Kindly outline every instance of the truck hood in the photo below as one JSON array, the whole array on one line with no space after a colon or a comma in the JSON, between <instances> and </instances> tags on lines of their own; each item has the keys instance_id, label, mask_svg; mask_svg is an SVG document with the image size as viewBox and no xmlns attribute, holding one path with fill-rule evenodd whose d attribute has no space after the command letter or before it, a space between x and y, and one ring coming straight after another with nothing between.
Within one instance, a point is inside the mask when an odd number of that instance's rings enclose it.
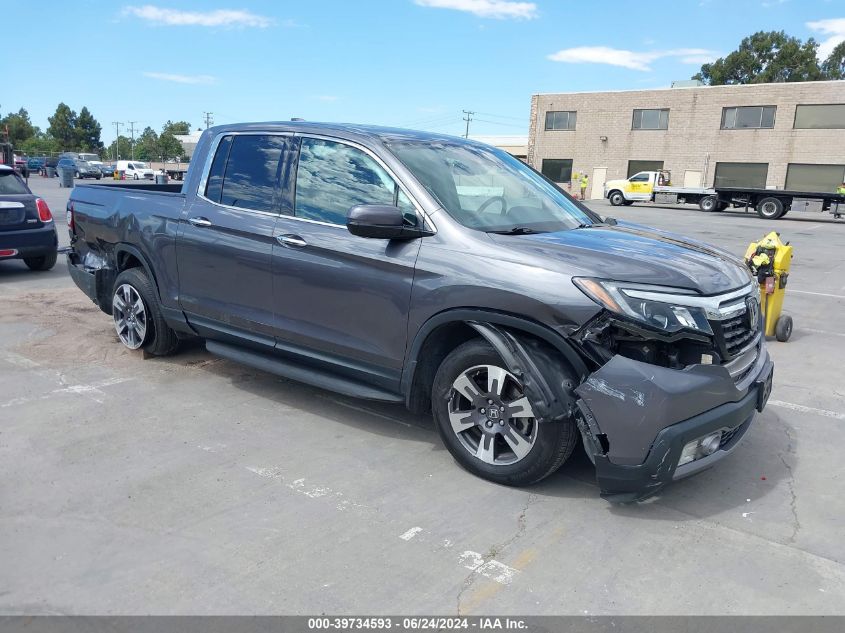
<instances>
[{"instance_id":1,"label":"truck hood","mask_svg":"<svg viewBox=\"0 0 845 633\"><path fill-rule=\"evenodd\" d=\"M601 226L542 234L513 236L490 234L494 242L512 251L542 259L559 261L574 276L588 276L619 281L691 289L703 295L719 294L745 286L751 281L750 274L742 262L730 254L715 247L684 237L635 225L620 224L616 226Z\"/></svg>"},{"instance_id":2,"label":"truck hood","mask_svg":"<svg viewBox=\"0 0 845 633\"><path fill-rule=\"evenodd\" d=\"M605 182L604 187L605 191L609 191L612 189L624 189L628 182L627 180L623 180L609 180Z\"/></svg>"}]
</instances>

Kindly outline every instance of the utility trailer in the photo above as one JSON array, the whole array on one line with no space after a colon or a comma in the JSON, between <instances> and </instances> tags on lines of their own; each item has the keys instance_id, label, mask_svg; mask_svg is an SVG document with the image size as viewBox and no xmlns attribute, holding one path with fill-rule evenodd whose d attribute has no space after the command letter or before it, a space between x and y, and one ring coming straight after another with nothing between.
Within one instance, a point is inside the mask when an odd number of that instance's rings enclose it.
<instances>
[{"instance_id":1,"label":"utility trailer","mask_svg":"<svg viewBox=\"0 0 845 633\"><path fill-rule=\"evenodd\" d=\"M715 187L715 194L718 211L731 206L737 208L754 209L761 218L771 220L780 218L792 210L823 213L830 212L836 220L845 215L845 195L834 193L734 187Z\"/></svg>"}]
</instances>

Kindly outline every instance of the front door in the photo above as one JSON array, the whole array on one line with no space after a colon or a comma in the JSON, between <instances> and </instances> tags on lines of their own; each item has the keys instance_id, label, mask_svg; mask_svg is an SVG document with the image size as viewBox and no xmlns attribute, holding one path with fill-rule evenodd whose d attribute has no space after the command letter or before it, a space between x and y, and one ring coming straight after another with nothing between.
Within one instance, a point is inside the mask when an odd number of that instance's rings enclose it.
<instances>
[{"instance_id":1,"label":"front door","mask_svg":"<svg viewBox=\"0 0 845 633\"><path fill-rule=\"evenodd\" d=\"M625 197L630 200L650 200L653 189L653 183L651 175L647 172L641 172L629 178L626 188L626 193Z\"/></svg>"},{"instance_id":2,"label":"front door","mask_svg":"<svg viewBox=\"0 0 845 633\"><path fill-rule=\"evenodd\" d=\"M192 325L203 335L227 335L262 342L272 347L274 343L272 287L272 257L279 206L278 182L280 167L286 158L291 138L277 135L250 134L223 136L217 142L213 160L194 200L182 218L176 249L180 291L180 304Z\"/></svg>"},{"instance_id":3,"label":"front door","mask_svg":"<svg viewBox=\"0 0 845 633\"><path fill-rule=\"evenodd\" d=\"M413 204L384 166L368 150L340 141L303 137L295 177L295 199L291 193L289 214L280 217L276 230L278 245L273 254L274 299L279 335L277 347L280 351L306 354L316 360L331 363L351 376L377 383L386 388L398 388L406 345L408 314L415 262L420 246L420 239L404 241L354 237L345 227L347 211L357 204L397 205L411 216L417 215ZM284 191L293 191L294 186L286 186Z\"/></svg>"},{"instance_id":4,"label":"front door","mask_svg":"<svg viewBox=\"0 0 845 633\"><path fill-rule=\"evenodd\" d=\"M604 185L606 181L607 169L606 167L598 167L593 169L593 175L591 179L591 190L589 198L592 199L604 199Z\"/></svg>"}]
</instances>

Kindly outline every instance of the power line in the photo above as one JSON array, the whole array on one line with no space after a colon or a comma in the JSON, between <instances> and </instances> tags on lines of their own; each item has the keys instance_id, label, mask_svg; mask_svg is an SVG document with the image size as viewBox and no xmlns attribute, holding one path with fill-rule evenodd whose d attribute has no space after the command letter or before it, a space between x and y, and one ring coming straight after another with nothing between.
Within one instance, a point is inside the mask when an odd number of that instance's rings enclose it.
<instances>
[{"instance_id":1,"label":"power line","mask_svg":"<svg viewBox=\"0 0 845 633\"><path fill-rule=\"evenodd\" d=\"M462 112L467 116L462 119L466 122L465 138L468 138L469 134L469 127L472 120L472 116L476 112L463 110Z\"/></svg>"},{"instance_id":2,"label":"power line","mask_svg":"<svg viewBox=\"0 0 845 633\"><path fill-rule=\"evenodd\" d=\"M478 115L490 117L504 119L510 119L515 120L524 121L527 119L524 117L517 117L505 115L500 115L491 113L481 112L477 112Z\"/></svg>"},{"instance_id":3,"label":"power line","mask_svg":"<svg viewBox=\"0 0 845 633\"><path fill-rule=\"evenodd\" d=\"M526 125L522 125L510 123L506 123L497 121L492 121L485 119L474 119L475 121L488 123L490 124L502 126L515 128L526 129Z\"/></svg>"}]
</instances>

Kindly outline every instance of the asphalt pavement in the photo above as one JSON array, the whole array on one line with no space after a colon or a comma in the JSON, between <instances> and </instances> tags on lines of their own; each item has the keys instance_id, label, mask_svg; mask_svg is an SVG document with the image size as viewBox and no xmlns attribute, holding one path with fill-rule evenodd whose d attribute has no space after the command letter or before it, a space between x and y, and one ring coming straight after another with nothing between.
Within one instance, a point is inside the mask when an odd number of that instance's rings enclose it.
<instances>
[{"instance_id":1,"label":"asphalt pavement","mask_svg":"<svg viewBox=\"0 0 845 633\"><path fill-rule=\"evenodd\" d=\"M707 472L674 484L648 503L616 507L599 498L592 467L581 451L543 483L523 490L493 485L461 470L442 446L430 420L397 407L342 397L213 357L197 344L173 357L145 359L119 345L111 323L70 281L62 256L53 272L34 273L18 262L0 262L0 614L766 614L845 614L845 510L842 451L845 446L845 393L842 364L845 347L845 225L822 216L793 214L771 223L741 212L704 214L695 207L658 208L646 205L614 208L598 200L590 203L600 213L701 238L741 255L749 242L777 229L796 249L785 308L796 320L792 340L768 344L776 363L774 395L736 452ZM34 177L29 184L51 206L65 245L64 209L68 193L53 180Z\"/></svg>"}]
</instances>

